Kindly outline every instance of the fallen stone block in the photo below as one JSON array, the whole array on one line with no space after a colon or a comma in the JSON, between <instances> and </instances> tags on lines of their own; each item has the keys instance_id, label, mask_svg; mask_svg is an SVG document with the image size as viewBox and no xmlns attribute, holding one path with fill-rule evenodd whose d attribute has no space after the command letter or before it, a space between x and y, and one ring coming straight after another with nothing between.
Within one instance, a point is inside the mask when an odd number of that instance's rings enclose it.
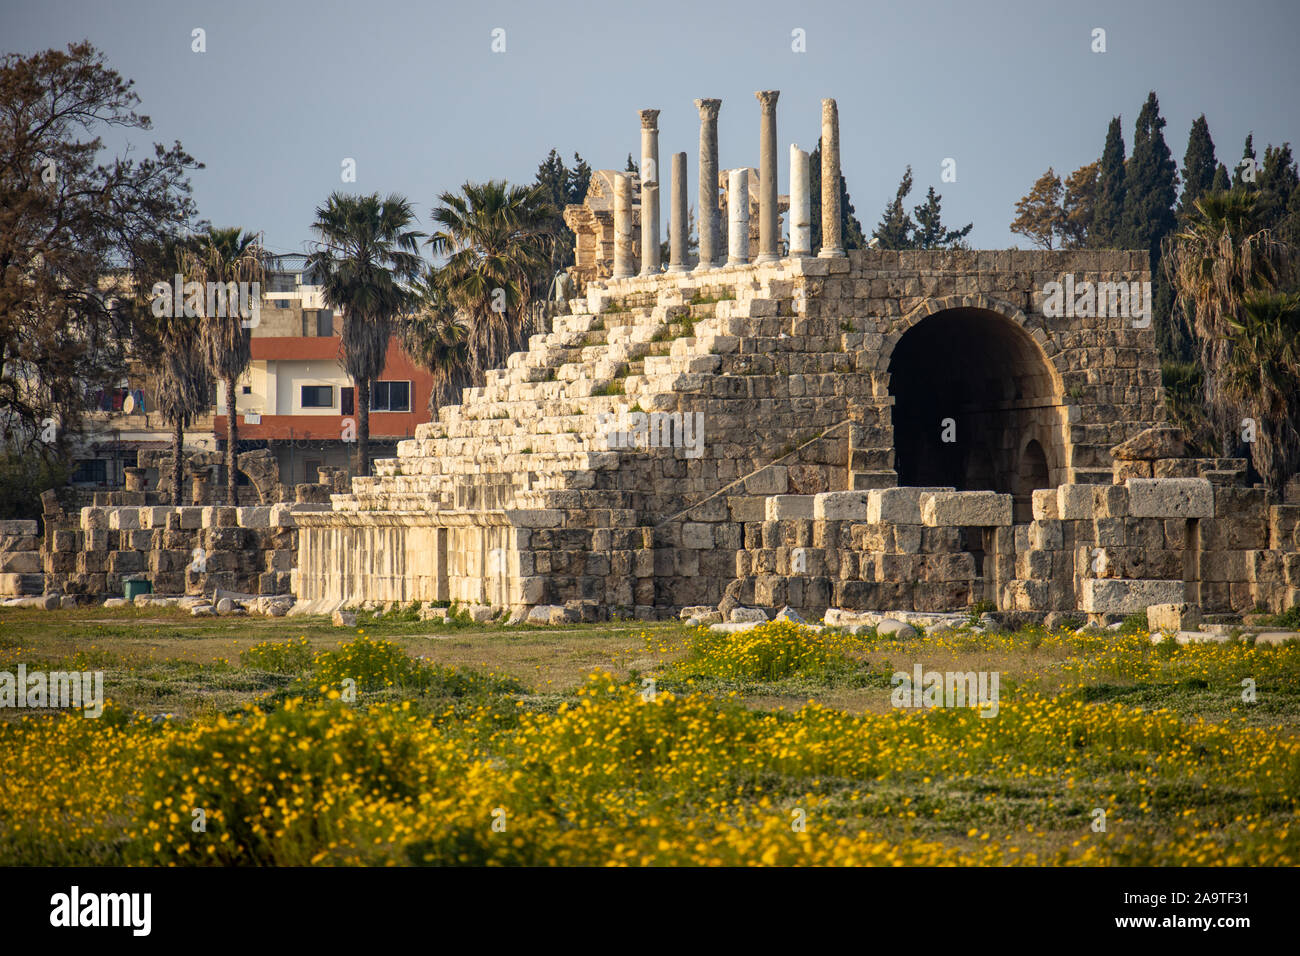
<instances>
[{"instance_id":1,"label":"fallen stone block","mask_svg":"<svg viewBox=\"0 0 1300 956\"><path fill-rule=\"evenodd\" d=\"M1182 458L1185 453L1185 442L1182 430L1174 426L1155 426L1144 430L1133 437L1111 448L1110 453L1112 458L1122 461L1153 461L1159 459Z\"/></svg>"},{"instance_id":2,"label":"fallen stone block","mask_svg":"<svg viewBox=\"0 0 1300 956\"><path fill-rule=\"evenodd\" d=\"M357 614L353 611L344 610L340 608L334 611L331 619L334 626L339 627L355 627L357 622Z\"/></svg>"},{"instance_id":3,"label":"fallen stone block","mask_svg":"<svg viewBox=\"0 0 1300 956\"><path fill-rule=\"evenodd\" d=\"M1147 609L1148 624L1151 630L1159 630L1173 632L1199 630L1201 617L1199 605L1178 603L1176 604L1152 604Z\"/></svg>"},{"instance_id":4,"label":"fallen stone block","mask_svg":"<svg viewBox=\"0 0 1300 956\"><path fill-rule=\"evenodd\" d=\"M745 622L715 623L709 626L710 631L731 634L740 633L749 630L758 626L764 622L754 621Z\"/></svg>"},{"instance_id":5,"label":"fallen stone block","mask_svg":"<svg viewBox=\"0 0 1300 956\"><path fill-rule=\"evenodd\" d=\"M1300 640L1300 634L1295 631L1271 631L1259 633L1255 637L1255 644L1262 644L1279 645L1291 641L1295 641Z\"/></svg>"},{"instance_id":6,"label":"fallen stone block","mask_svg":"<svg viewBox=\"0 0 1300 956\"><path fill-rule=\"evenodd\" d=\"M700 605L696 606L690 606L684 607L680 613L680 619L685 620L706 614L715 610L714 607L706 605Z\"/></svg>"},{"instance_id":7,"label":"fallen stone block","mask_svg":"<svg viewBox=\"0 0 1300 956\"><path fill-rule=\"evenodd\" d=\"M876 627L877 636L891 636L901 639L914 638L918 636L918 631L910 625L893 618L886 618L879 621Z\"/></svg>"},{"instance_id":8,"label":"fallen stone block","mask_svg":"<svg viewBox=\"0 0 1300 956\"><path fill-rule=\"evenodd\" d=\"M775 615L774 620L782 621L786 621L798 624L805 624L806 622L798 612L786 605Z\"/></svg>"},{"instance_id":9,"label":"fallen stone block","mask_svg":"<svg viewBox=\"0 0 1300 956\"><path fill-rule=\"evenodd\" d=\"M768 621L767 613L762 608L742 607L736 607L731 610L730 615L730 623L764 623Z\"/></svg>"}]
</instances>

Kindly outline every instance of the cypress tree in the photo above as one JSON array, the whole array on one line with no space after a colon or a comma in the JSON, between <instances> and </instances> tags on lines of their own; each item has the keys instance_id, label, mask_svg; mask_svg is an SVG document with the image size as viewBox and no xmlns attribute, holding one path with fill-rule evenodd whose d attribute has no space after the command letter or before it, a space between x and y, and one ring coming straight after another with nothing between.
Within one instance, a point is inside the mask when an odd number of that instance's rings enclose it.
<instances>
[{"instance_id":1,"label":"cypress tree","mask_svg":"<svg viewBox=\"0 0 1300 956\"><path fill-rule=\"evenodd\" d=\"M1151 91L1137 118L1132 155L1126 165L1124 215L1121 237L1129 248L1146 249L1151 253L1153 274L1157 269L1161 240L1175 228L1174 206L1178 178L1177 169L1162 133L1166 121L1160 116L1157 95Z\"/></svg>"},{"instance_id":2,"label":"cypress tree","mask_svg":"<svg viewBox=\"0 0 1300 956\"><path fill-rule=\"evenodd\" d=\"M1220 192L1229 190L1231 187L1231 182L1226 168L1223 163L1219 163L1216 168L1209 192Z\"/></svg>"},{"instance_id":3,"label":"cypress tree","mask_svg":"<svg viewBox=\"0 0 1300 956\"><path fill-rule=\"evenodd\" d=\"M1245 140L1242 157L1234 169L1232 179L1233 188L1243 188L1247 191L1253 191L1257 188L1256 183L1257 175L1253 174L1248 178L1246 170L1256 161L1256 155L1253 145L1253 133L1249 133Z\"/></svg>"},{"instance_id":4,"label":"cypress tree","mask_svg":"<svg viewBox=\"0 0 1300 956\"><path fill-rule=\"evenodd\" d=\"M1149 253L1153 287L1153 322L1162 359L1169 360L1179 358L1185 351L1183 337L1175 325L1172 314L1173 294L1160 266L1163 239L1174 231L1177 222L1174 211L1178 179L1177 168L1162 133L1166 121L1160 116L1157 95L1151 91L1136 120L1133 150L1127 165L1124 223L1121 238L1129 248L1146 249Z\"/></svg>"},{"instance_id":5,"label":"cypress tree","mask_svg":"<svg viewBox=\"0 0 1300 956\"><path fill-rule=\"evenodd\" d=\"M1214 146L1204 113L1192 125L1184 158L1182 175L1184 186L1179 203L1178 214L1180 219L1185 218L1192 209L1195 201L1212 188L1217 165Z\"/></svg>"},{"instance_id":6,"label":"cypress tree","mask_svg":"<svg viewBox=\"0 0 1300 956\"><path fill-rule=\"evenodd\" d=\"M810 210L811 248L815 254L821 247L821 143L820 138L817 145L810 154L809 161L810 183ZM866 248L866 239L847 190L846 180L841 170L840 181L841 233L845 250Z\"/></svg>"},{"instance_id":7,"label":"cypress tree","mask_svg":"<svg viewBox=\"0 0 1300 956\"><path fill-rule=\"evenodd\" d=\"M1114 117L1110 123L1101 160L1097 191L1097 196L1092 225L1089 236L1089 245L1094 248L1116 248L1121 238L1126 187L1125 178L1125 148L1122 136L1120 117Z\"/></svg>"}]
</instances>

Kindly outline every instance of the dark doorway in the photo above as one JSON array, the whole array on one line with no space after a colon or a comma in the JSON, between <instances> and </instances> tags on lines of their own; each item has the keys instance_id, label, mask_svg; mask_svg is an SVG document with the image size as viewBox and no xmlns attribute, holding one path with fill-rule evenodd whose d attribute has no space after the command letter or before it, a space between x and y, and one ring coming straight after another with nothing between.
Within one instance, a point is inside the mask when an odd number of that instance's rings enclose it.
<instances>
[{"instance_id":1,"label":"dark doorway","mask_svg":"<svg viewBox=\"0 0 1300 956\"><path fill-rule=\"evenodd\" d=\"M980 309L949 309L923 319L900 338L889 361L890 389L894 398L893 417L896 468L900 486L950 486L962 490L991 490L1015 495L1028 506L1031 491L1064 480L1065 440L1061 426L1061 398L1056 392L1050 368L1034 340L1016 324L998 313Z\"/></svg>"}]
</instances>

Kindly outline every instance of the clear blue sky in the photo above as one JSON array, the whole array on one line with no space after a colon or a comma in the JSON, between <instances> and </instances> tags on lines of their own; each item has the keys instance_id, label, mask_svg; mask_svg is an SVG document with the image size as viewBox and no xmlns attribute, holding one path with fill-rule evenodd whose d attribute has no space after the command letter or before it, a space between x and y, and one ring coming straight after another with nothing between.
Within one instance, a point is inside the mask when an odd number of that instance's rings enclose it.
<instances>
[{"instance_id":1,"label":"clear blue sky","mask_svg":"<svg viewBox=\"0 0 1300 956\"><path fill-rule=\"evenodd\" d=\"M1133 121L1149 89L1158 91L1171 150L1180 166L1191 121L1204 111L1221 160L1233 165L1250 130L1261 153L1264 143L1300 142L1300 4L1296 0L1059 2L863 2L593 2L520 0L450 3L438 0L150 2L135 0L0 0L0 51L27 53L87 37L105 52L110 65L134 80L159 141L178 140L207 167L192 178L201 214L215 223L263 230L272 249L300 252L316 207L332 190L399 192L413 200L425 230L437 194L472 179L530 181L552 145L569 160L576 149L595 168L622 168L628 153L639 153L638 108L660 107L660 161L686 150L694 196L699 127L694 97L721 97L721 166L757 165L759 108L752 91L777 88L782 193L786 190L788 143L816 144L822 96L839 100L844 171L858 217L869 234L908 163L914 170L913 206L936 184L948 224L976 223L970 242L981 249L1028 244L1008 230L1015 202L1049 165L1063 174L1100 156L1108 119L1122 114L1126 145L1131 146ZM957 182L940 183L940 164L947 156L957 160ZM340 183L343 158L357 160L357 183ZM206 30L207 53L191 52L191 30ZM1106 29L1107 53L1090 51L1095 27ZM492 30L505 29L506 53L492 53ZM805 30L807 53L793 53L791 31Z\"/></svg>"}]
</instances>

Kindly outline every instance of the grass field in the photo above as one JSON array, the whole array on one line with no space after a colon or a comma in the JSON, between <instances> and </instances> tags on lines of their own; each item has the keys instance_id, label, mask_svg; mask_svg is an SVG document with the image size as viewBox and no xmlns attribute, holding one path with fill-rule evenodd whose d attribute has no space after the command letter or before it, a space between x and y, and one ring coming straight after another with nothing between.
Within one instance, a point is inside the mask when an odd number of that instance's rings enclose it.
<instances>
[{"instance_id":1,"label":"grass field","mask_svg":"<svg viewBox=\"0 0 1300 956\"><path fill-rule=\"evenodd\" d=\"M1300 646L1152 644L1145 633L951 632L904 640L817 632L779 623L727 638L675 624L618 623L551 628L437 624L365 617L346 631L318 618L199 618L164 609L57 612L0 610L0 671L100 670L110 704L102 718L17 709L0 710L0 863L545 864L1295 864L1300 862ZM897 708L893 673L924 671L996 673L1000 697L995 717L969 707Z\"/></svg>"}]
</instances>

